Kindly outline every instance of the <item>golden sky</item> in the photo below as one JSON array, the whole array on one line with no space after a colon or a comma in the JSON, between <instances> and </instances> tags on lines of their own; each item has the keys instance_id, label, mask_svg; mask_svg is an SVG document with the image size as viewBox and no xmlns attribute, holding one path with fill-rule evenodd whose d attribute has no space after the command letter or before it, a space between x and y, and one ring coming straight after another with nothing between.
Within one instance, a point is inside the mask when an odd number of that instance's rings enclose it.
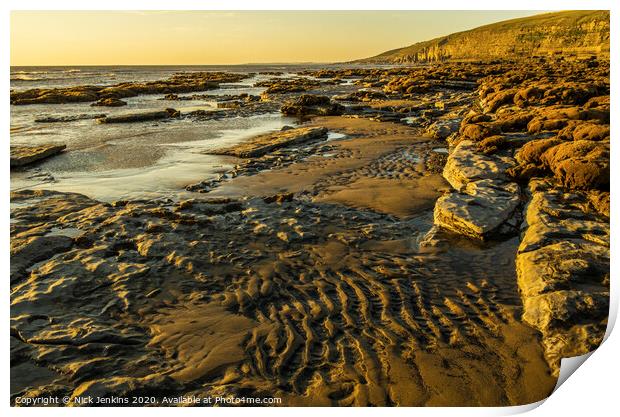
<instances>
[{"instance_id":1,"label":"golden sky","mask_svg":"<svg viewBox=\"0 0 620 417\"><path fill-rule=\"evenodd\" d=\"M11 65L159 65L172 64L181 65L304 62L337 62L373 56L387 50L409 45L416 42L498 21L541 13L529 11L224 11L12 11L11 16Z\"/></svg>"}]
</instances>

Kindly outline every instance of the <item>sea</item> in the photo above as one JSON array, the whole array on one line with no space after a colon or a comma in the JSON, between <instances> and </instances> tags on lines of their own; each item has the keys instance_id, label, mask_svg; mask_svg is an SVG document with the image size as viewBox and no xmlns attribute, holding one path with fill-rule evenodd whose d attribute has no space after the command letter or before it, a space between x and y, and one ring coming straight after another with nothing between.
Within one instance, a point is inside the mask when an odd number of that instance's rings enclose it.
<instances>
[{"instance_id":1,"label":"sea","mask_svg":"<svg viewBox=\"0 0 620 417\"><path fill-rule=\"evenodd\" d=\"M102 113L112 115L161 109L172 107L184 113L195 110L218 111L216 102L207 100L175 101L162 101L163 93L126 98L127 105L122 107L91 107L89 103L11 105L10 138L11 145L32 145L54 143L66 144L66 151L33 167L11 171L11 191L37 188L81 193L102 201L144 198L181 198L186 196L185 185L213 178L232 168L238 162L233 158L211 155L208 151L241 142L255 135L277 130L296 121L279 113L271 113L201 121L186 119L125 124L98 124L92 119L64 122L47 123L35 122L36 119ZM328 66L311 64L210 66L78 66L56 67L11 67L11 92L37 88L52 88L87 85L110 85L125 82L163 80L178 72L221 71L256 74L237 83L221 84L218 90L209 90L206 94L261 94L266 88L254 87L255 82L275 77L264 72L282 72L281 77L289 77L302 70L324 68Z\"/></svg>"}]
</instances>

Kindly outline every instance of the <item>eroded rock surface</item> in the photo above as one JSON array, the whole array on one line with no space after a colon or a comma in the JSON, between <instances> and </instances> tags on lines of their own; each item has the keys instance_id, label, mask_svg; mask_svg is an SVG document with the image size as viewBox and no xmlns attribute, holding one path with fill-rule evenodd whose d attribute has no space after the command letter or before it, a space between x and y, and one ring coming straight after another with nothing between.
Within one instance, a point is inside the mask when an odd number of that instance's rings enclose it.
<instances>
[{"instance_id":1,"label":"eroded rock surface","mask_svg":"<svg viewBox=\"0 0 620 417\"><path fill-rule=\"evenodd\" d=\"M463 235L480 239L484 239L513 232L517 225L516 212L520 202L519 186L515 183L499 183L489 179L470 182L459 192L453 192L440 197L435 204L434 217L436 225Z\"/></svg>"},{"instance_id":2,"label":"eroded rock surface","mask_svg":"<svg viewBox=\"0 0 620 417\"><path fill-rule=\"evenodd\" d=\"M327 96L319 96L306 94L287 101L282 106L280 110L283 114L295 116L318 115L326 116L331 115L341 115L344 111L343 106L333 101Z\"/></svg>"},{"instance_id":3,"label":"eroded rock surface","mask_svg":"<svg viewBox=\"0 0 620 417\"><path fill-rule=\"evenodd\" d=\"M435 139L439 140L443 140L455 132L458 131L461 119L456 119L440 120L430 125L426 130L426 134Z\"/></svg>"},{"instance_id":4,"label":"eroded rock surface","mask_svg":"<svg viewBox=\"0 0 620 417\"><path fill-rule=\"evenodd\" d=\"M478 89L479 105L463 118L458 133L446 138L452 147L443 174L455 191L439 198L435 207L435 225L466 236L478 237L492 229L495 237L508 227L513 231L520 222L520 198L525 201L520 244L516 260L519 287L523 301L523 320L541 332L547 360L557 376L561 358L585 354L600 345L606 328L609 302L609 185L610 178L609 71L608 64L562 63L563 72L542 63L526 71L516 67L502 75L491 75L482 79ZM433 229L425 241L432 246L438 229ZM521 198L517 182L529 189Z\"/></svg>"},{"instance_id":5,"label":"eroded rock surface","mask_svg":"<svg viewBox=\"0 0 620 417\"><path fill-rule=\"evenodd\" d=\"M481 180L492 180L498 183L507 182L508 178L505 171L516 164L511 157L489 156L481 154L475 146L473 142L467 141L461 141L450 154L447 160L443 175L450 184L457 190L461 190L471 182Z\"/></svg>"},{"instance_id":6,"label":"eroded rock surface","mask_svg":"<svg viewBox=\"0 0 620 417\"><path fill-rule=\"evenodd\" d=\"M103 98L90 105L92 106L115 107L119 107L127 105L127 102L124 101L116 98Z\"/></svg>"},{"instance_id":7,"label":"eroded rock surface","mask_svg":"<svg viewBox=\"0 0 620 417\"><path fill-rule=\"evenodd\" d=\"M443 172L444 177L455 190L439 198L435 205L434 217L436 225L463 235L483 240L496 236L513 232L519 221L515 217L520 201L520 187L515 183L510 181L505 171L516 163L511 157L494 155L488 156L481 153L472 141L461 141L452 151L448 157Z\"/></svg>"},{"instance_id":8,"label":"eroded rock surface","mask_svg":"<svg viewBox=\"0 0 620 417\"><path fill-rule=\"evenodd\" d=\"M66 145L62 144L48 144L50 145L26 146L14 145L10 147L10 164L11 168L27 165L43 160L59 153L66 149Z\"/></svg>"},{"instance_id":9,"label":"eroded rock surface","mask_svg":"<svg viewBox=\"0 0 620 417\"><path fill-rule=\"evenodd\" d=\"M56 104L82 102L93 102L104 99L119 99L137 96L143 94L174 93L183 93L208 90L218 88L220 82L237 82L249 76L249 74L213 72L191 72L175 74L167 80L140 82L130 82L107 86L85 86L44 89L34 89L11 92L10 100L12 105L47 104Z\"/></svg>"},{"instance_id":10,"label":"eroded rock surface","mask_svg":"<svg viewBox=\"0 0 620 417\"><path fill-rule=\"evenodd\" d=\"M164 110L158 111L143 112L137 113L132 113L115 116L110 116L96 119L98 123L106 124L107 123L130 123L166 119L180 116L180 112L174 109L169 108Z\"/></svg>"},{"instance_id":11,"label":"eroded rock surface","mask_svg":"<svg viewBox=\"0 0 620 417\"><path fill-rule=\"evenodd\" d=\"M283 147L306 142L312 140L327 137L327 128L316 127L314 128L303 128L291 129L259 136L231 148L215 151L212 153L217 154L236 156L244 158L257 157L261 156L273 150Z\"/></svg>"},{"instance_id":12,"label":"eroded rock surface","mask_svg":"<svg viewBox=\"0 0 620 417\"><path fill-rule=\"evenodd\" d=\"M178 201L158 200L101 203L76 194L26 191L14 192L11 231L15 247L28 244L30 237L64 236L67 247L44 260L29 259L11 286L11 333L12 395L102 396L280 396L284 405L408 405L528 403L546 396L555 383L543 358L536 331L521 323L513 257L517 238L482 248L456 239L449 250L418 250L417 242L432 224L431 209L439 189L447 186L441 176L424 171L435 144L407 125L339 117L315 119L316 125L345 135L328 143L310 142L274 150L258 158L244 158L235 172L194 199ZM16 262L27 257L16 252ZM486 381L496 381L490 391Z\"/></svg>"},{"instance_id":13,"label":"eroded rock surface","mask_svg":"<svg viewBox=\"0 0 620 417\"><path fill-rule=\"evenodd\" d=\"M519 284L524 302L523 319L544 333L546 353L555 373L559 372L560 358L582 355L594 349L601 343L606 327L609 305L609 274L610 268L609 245L610 234L609 219L593 210L583 193L566 193L552 187L546 181L532 180L530 184L531 199L526 208L525 220L522 226L523 233L516 262Z\"/></svg>"}]
</instances>

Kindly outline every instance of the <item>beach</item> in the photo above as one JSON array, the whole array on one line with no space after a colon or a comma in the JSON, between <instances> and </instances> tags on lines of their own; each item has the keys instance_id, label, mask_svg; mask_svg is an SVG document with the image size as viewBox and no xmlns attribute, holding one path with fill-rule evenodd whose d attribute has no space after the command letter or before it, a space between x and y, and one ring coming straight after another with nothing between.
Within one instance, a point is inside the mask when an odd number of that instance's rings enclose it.
<instances>
[{"instance_id":1,"label":"beach","mask_svg":"<svg viewBox=\"0 0 620 417\"><path fill-rule=\"evenodd\" d=\"M96 83L60 82L53 73L44 84L27 84L23 68L13 74L11 145L17 147L56 144L67 145L38 162L14 168L11 173L11 398L60 395L72 398L150 396L280 398L285 406L498 406L528 404L546 398L555 388L561 357L583 354L599 345L606 327L609 286L609 61L552 59L527 62L465 62L418 65L251 68L164 68L145 73L104 68ZM127 103L118 107L89 105L113 98Z\"/></svg>"}]
</instances>

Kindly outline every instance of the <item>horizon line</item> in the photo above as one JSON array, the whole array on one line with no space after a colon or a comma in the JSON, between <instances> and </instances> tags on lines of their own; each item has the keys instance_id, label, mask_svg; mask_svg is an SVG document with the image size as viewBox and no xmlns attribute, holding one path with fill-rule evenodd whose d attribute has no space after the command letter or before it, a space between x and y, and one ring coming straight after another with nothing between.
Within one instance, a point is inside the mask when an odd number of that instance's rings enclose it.
<instances>
[{"instance_id":1,"label":"horizon line","mask_svg":"<svg viewBox=\"0 0 620 417\"><path fill-rule=\"evenodd\" d=\"M300 62L255 62L247 63L225 64L220 63L212 64L65 64L43 65L10 65L11 68L18 67L64 67L68 66L81 67L114 66L169 66L236 66L259 65L309 65L316 64L320 65L331 64L346 64L353 61L341 61L337 62L323 61L302 61Z\"/></svg>"}]
</instances>

